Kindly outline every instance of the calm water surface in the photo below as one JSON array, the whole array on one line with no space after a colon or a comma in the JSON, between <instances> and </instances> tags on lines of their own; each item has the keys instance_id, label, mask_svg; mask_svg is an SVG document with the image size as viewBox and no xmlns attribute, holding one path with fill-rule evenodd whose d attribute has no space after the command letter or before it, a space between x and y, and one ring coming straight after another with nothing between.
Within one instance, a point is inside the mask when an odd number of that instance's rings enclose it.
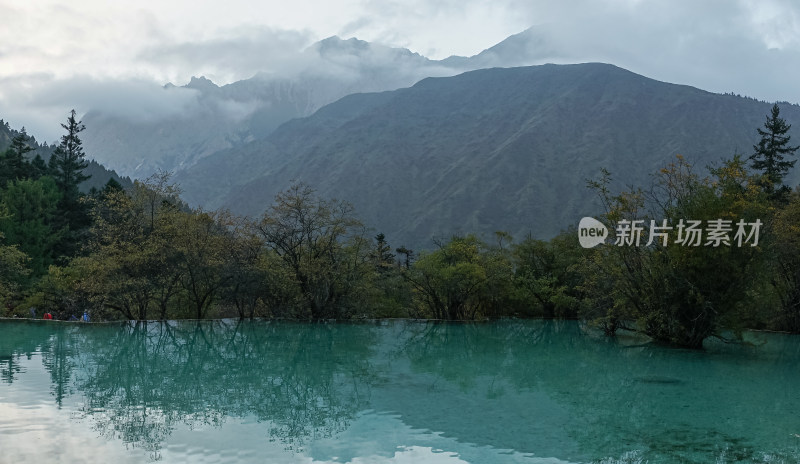
<instances>
[{"instance_id":1,"label":"calm water surface","mask_svg":"<svg viewBox=\"0 0 800 464\"><path fill-rule=\"evenodd\" d=\"M659 463L800 463L800 336L751 335L752 347L711 344L702 352L672 349L627 339L611 340L595 335L573 322L509 321L481 324L453 324L398 321L358 324L317 324L229 321L99 325L6 320L0 323L0 463L96 462L299 463Z\"/></svg>"}]
</instances>

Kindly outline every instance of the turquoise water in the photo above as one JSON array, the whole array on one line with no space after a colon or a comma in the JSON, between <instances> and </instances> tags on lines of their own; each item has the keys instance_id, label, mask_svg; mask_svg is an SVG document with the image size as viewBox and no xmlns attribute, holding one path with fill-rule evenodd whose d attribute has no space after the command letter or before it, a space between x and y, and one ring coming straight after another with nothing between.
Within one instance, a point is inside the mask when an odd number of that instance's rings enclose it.
<instances>
[{"instance_id":1,"label":"turquoise water","mask_svg":"<svg viewBox=\"0 0 800 464\"><path fill-rule=\"evenodd\" d=\"M753 346L711 344L702 352L667 348L631 339L612 340L597 335L574 322L505 321L482 324L456 324L391 321L357 324L318 324L226 321L96 325L33 321L0 321L0 463L80 462L317 463L662 463L800 462L800 337L770 334L749 335Z\"/></svg>"}]
</instances>

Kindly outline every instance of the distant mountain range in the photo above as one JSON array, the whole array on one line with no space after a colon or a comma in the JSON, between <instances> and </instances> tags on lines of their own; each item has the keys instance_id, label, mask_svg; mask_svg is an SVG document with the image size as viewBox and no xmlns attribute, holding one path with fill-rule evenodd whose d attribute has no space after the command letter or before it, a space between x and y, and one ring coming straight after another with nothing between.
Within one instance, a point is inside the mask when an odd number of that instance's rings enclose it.
<instances>
[{"instance_id":1,"label":"distant mountain range","mask_svg":"<svg viewBox=\"0 0 800 464\"><path fill-rule=\"evenodd\" d=\"M306 181L323 195L352 202L365 223L388 237L396 246L430 247L432 237L474 232L489 239L495 230L547 238L581 218L600 212L593 194L585 188L586 179L596 177L602 167L611 170L617 186L649 184L649 175L681 153L700 168L738 152L749 156L770 105L752 99L706 92L695 88L656 81L607 64L521 66L545 61L559 53L540 30L528 29L474 56L432 60L404 49L333 37L310 46L285 73L259 75L220 87L206 78L194 78L184 86L165 85L165 95L181 95L182 111L139 118L92 111L85 115L84 147L89 155L124 175L143 178L160 169L175 172L188 203L210 209L225 207L252 216L262 213L292 181ZM799 128L800 106L782 104L782 116ZM787 180L798 182L796 169Z\"/></svg>"},{"instance_id":2,"label":"distant mountain range","mask_svg":"<svg viewBox=\"0 0 800 464\"><path fill-rule=\"evenodd\" d=\"M258 215L270 205L275 195L295 181L306 181L323 195L352 202L363 221L398 246L429 247L433 236L475 232L490 240L493 231L505 230L520 238L529 234L546 239L585 216L601 213L594 196L585 186L587 178L596 178L602 167L611 170L617 186L649 184L649 176L680 153L700 168L738 152L749 155L771 105L748 98L710 93L695 88L656 81L608 64L591 63L477 70L452 77L427 78L408 88L385 92L350 95L321 108L311 116L286 122L266 137L207 156L176 175L189 203L209 208L226 207L243 214ZM800 106L782 105L782 116L797 127L800 122ZM797 182L796 170L789 181Z\"/></svg>"},{"instance_id":3,"label":"distant mountain range","mask_svg":"<svg viewBox=\"0 0 800 464\"><path fill-rule=\"evenodd\" d=\"M236 147L267 136L281 124L294 118L308 116L321 107L353 93L384 91L408 87L426 77L451 76L465 71L496 66L516 66L535 62L548 56L548 44L532 29L513 36L473 57L452 57L442 60L432 60L402 48L394 48L352 39L329 38L316 43L301 53L293 67L278 75L260 74L248 79L220 86L203 77L194 78L184 86L166 85L162 91L188 95L191 102L180 114L136 118L129 115L90 111L82 118L88 127L83 137L87 152L124 175L141 178L146 177L159 169L177 172L188 168L204 157L220 150Z\"/></svg>"}]
</instances>

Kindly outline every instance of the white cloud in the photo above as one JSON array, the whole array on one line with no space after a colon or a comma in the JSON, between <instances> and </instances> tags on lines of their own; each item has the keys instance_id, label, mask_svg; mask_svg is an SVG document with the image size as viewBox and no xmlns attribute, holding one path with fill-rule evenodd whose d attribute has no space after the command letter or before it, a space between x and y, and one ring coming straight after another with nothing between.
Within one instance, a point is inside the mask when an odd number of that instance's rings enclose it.
<instances>
[{"instance_id":1,"label":"white cloud","mask_svg":"<svg viewBox=\"0 0 800 464\"><path fill-rule=\"evenodd\" d=\"M280 73L297 60L300 52L314 41L311 33L307 31L277 30L272 28L251 26L221 31L218 37L204 40L152 45L145 48L136 56L136 60L145 66L158 69L179 81L185 81L192 76L203 75L218 83L225 83L250 77L259 72L269 72Z\"/></svg>"},{"instance_id":2,"label":"white cloud","mask_svg":"<svg viewBox=\"0 0 800 464\"><path fill-rule=\"evenodd\" d=\"M74 3L51 0L33 0L23 3L0 0L0 16L5 20L0 32L0 116L49 138L58 128L46 130L44 110L62 116L71 108L101 108L108 111L126 111L144 117L185 104L185 96L165 95L144 87L157 88L166 82L186 83L191 75L205 75L220 85L264 71L278 76L315 66L317 62L298 53L310 43L334 34L408 48L434 59L453 55L472 55L532 25L548 49L537 55L550 62L605 61L660 80L692 85L714 91L730 91L768 100L800 101L800 90L793 81L800 71L800 5L792 0L712 0L708 1L584 0L557 2L546 0L344 0L340 1L300 0L291 4L276 0L254 3L248 0L217 2L139 0L112 2L90 0ZM349 64L342 62L338 71L347 71Z\"/></svg>"},{"instance_id":3,"label":"white cloud","mask_svg":"<svg viewBox=\"0 0 800 464\"><path fill-rule=\"evenodd\" d=\"M178 115L190 111L197 102L198 93L194 90L176 87L164 88L144 79L98 79L88 76L77 76L60 79L46 73L0 79L0 114L16 128L24 125L29 133L41 140L54 141L61 135L60 123L64 122L70 109L74 109L80 114L93 110L134 120L145 120L168 115Z\"/></svg>"}]
</instances>

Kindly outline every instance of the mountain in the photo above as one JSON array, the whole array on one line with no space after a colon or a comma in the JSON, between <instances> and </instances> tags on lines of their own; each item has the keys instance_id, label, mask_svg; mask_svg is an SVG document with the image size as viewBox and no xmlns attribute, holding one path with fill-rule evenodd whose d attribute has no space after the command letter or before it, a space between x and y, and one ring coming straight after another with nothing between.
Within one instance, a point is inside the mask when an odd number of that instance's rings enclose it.
<instances>
[{"instance_id":1,"label":"mountain","mask_svg":"<svg viewBox=\"0 0 800 464\"><path fill-rule=\"evenodd\" d=\"M736 152L749 154L771 105L748 98L710 93L699 89L656 81L608 64L589 63L478 70L451 77L427 78L409 88L377 93L350 95L322 108L311 116L286 122L267 137L208 156L177 176L188 202L208 208L226 207L243 214L258 215L270 205L275 195L297 180L315 187L321 195L350 201L365 224L385 233L395 246L430 247L432 237L474 232L489 240L495 230L509 231L520 239L528 234L547 239L586 215L597 215L601 211L594 194L586 188L586 179L597 177L602 167L613 173L616 188L628 185L648 185L652 173L681 154L700 169ZM790 123L800 124L800 106L784 104L781 115ZM796 170L790 180L797 182Z\"/></svg>"},{"instance_id":2,"label":"mountain","mask_svg":"<svg viewBox=\"0 0 800 464\"><path fill-rule=\"evenodd\" d=\"M519 33L512 35L495 45L471 57L452 56L440 61L443 65L457 69L472 70L496 67L516 67L552 61L563 54L563 50L551 43L548 32L532 27Z\"/></svg>"},{"instance_id":3,"label":"mountain","mask_svg":"<svg viewBox=\"0 0 800 464\"><path fill-rule=\"evenodd\" d=\"M425 77L457 74L465 69L459 64L446 65L401 48L393 48L354 39L344 40L332 37L316 43L301 53L291 68L279 74L259 74L251 78L220 86L203 77L194 78L184 86L167 85L162 89L164 98L181 102L181 108L139 117L123 113L115 114L91 110L82 118L87 127L83 140L87 150L97 154L98 161L113 167L121 173L135 177L146 177L157 170L180 171L216 151L234 147L265 137L281 124L293 118L307 116L321 107L346 95L358 92L371 92L407 87Z\"/></svg>"},{"instance_id":4,"label":"mountain","mask_svg":"<svg viewBox=\"0 0 800 464\"><path fill-rule=\"evenodd\" d=\"M267 136L281 124L294 118L308 116L323 106L350 94L393 90L410 86L424 78L450 76L466 71L490 67L506 67L541 63L558 55L542 31L532 28L512 36L472 57L453 56L442 60L432 60L403 48L395 48L352 38L345 40L335 36L319 41L298 54L297 58L279 73L261 73L251 78L220 86L205 77L195 77L184 86L166 85L160 90L164 101L173 101L171 110L157 108L145 115L136 115L120 112L90 111L82 118L88 128L84 134L84 145L103 163L128 176L143 178L158 170L181 171L214 152L239 146Z\"/></svg>"}]
</instances>

